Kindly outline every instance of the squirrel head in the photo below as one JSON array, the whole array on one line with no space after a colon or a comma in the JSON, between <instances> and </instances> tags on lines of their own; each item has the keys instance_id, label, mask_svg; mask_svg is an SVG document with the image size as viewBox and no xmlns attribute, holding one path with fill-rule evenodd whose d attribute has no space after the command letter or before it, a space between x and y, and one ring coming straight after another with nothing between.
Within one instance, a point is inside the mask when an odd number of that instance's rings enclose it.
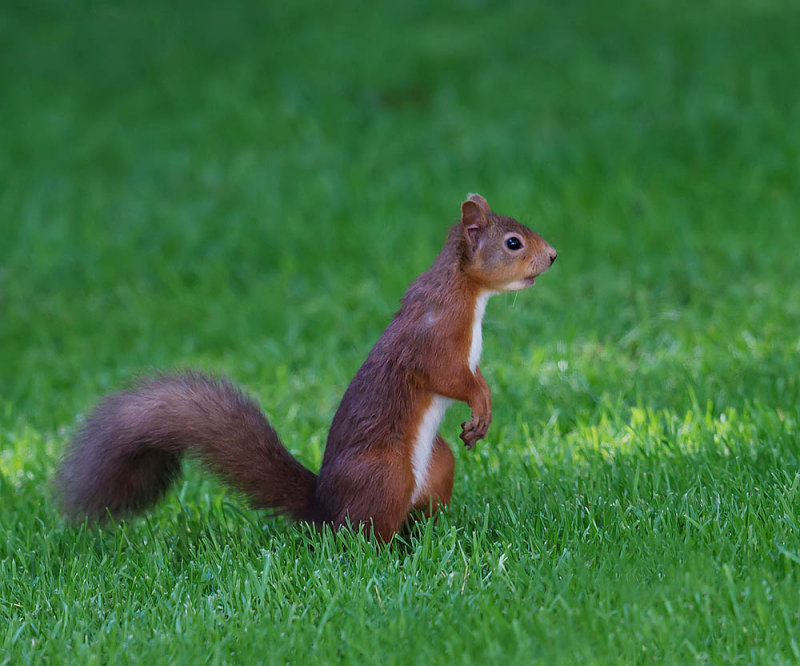
<instances>
[{"instance_id":1,"label":"squirrel head","mask_svg":"<svg viewBox=\"0 0 800 666\"><path fill-rule=\"evenodd\" d=\"M461 207L461 226L465 244L463 271L483 287L498 292L517 291L533 285L535 277L549 269L557 255L557 251L536 233L512 218L493 213L485 199L477 194L470 194Z\"/></svg>"}]
</instances>

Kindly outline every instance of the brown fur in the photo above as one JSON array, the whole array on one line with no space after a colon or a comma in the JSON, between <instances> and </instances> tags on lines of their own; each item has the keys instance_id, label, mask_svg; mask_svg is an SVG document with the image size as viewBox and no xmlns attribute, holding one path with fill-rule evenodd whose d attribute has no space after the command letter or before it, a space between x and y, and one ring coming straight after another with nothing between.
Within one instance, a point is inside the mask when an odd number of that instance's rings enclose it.
<instances>
[{"instance_id":1,"label":"brown fur","mask_svg":"<svg viewBox=\"0 0 800 666\"><path fill-rule=\"evenodd\" d=\"M441 436L437 435L434 445L428 473L429 475L421 499L411 507L415 510L421 510L428 518L442 506L449 504L453 488L455 459L450 448Z\"/></svg>"},{"instance_id":2,"label":"brown fur","mask_svg":"<svg viewBox=\"0 0 800 666\"><path fill-rule=\"evenodd\" d=\"M468 366L477 298L484 291L498 292L526 287L555 260L555 251L539 236L511 218L495 215L482 197L473 194L462 206L461 222L451 229L446 243L431 268L410 284L400 309L370 353L346 391L332 423L319 476L314 475L288 453L256 404L229 382L190 372L145 380L132 389L105 398L90 416L62 463L57 478L63 505L68 514L100 516L107 510L114 514L143 509L161 496L180 469L180 456L187 450L244 492L256 506L270 508L293 518L337 526L347 523L369 527L385 542L402 527L412 509L434 511L451 500L454 466L453 454L444 439L435 435L417 501L411 504L416 482L411 458L421 422L435 395L468 403L473 418L462 425L461 437L469 448L485 435L491 421L491 393L479 368ZM522 246L511 250L505 244L511 234Z\"/></svg>"}]
</instances>

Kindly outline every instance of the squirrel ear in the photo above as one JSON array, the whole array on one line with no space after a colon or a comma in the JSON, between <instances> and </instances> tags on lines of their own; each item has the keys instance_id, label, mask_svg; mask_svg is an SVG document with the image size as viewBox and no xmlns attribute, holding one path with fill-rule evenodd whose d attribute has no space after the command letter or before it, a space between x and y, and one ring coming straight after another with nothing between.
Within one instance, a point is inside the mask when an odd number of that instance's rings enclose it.
<instances>
[{"instance_id":1,"label":"squirrel ear","mask_svg":"<svg viewBox=\"0 0 800 666\"><path fill-rule=\"evenodd\" d=\"M487 215L491 213L490 207L486 199L479 194L475 193L468 193L468 200L473 202L482 207Z\"/></svg>"},{"instance_id":2,"label":"squirrel ear","mask_svg":"<svg viewBox=\"0 0 800 666\"><path fill-rule=\"evenodd\" d=\"M462 203L461 210L461 222L466 240L467 240L471 250L477 249L480 234L486 227L488 223L485 210L482 206L472 199L473 194L468 200Z\"/></svg>"}]
</instances>

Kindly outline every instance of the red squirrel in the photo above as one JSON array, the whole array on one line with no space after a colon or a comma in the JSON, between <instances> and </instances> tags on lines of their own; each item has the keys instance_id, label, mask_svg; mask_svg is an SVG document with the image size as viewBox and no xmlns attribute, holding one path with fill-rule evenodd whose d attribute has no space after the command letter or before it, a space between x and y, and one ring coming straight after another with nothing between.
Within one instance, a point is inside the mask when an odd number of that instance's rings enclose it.
<instances>
[{"instance_id":1,"label":"red squirrel","mask_svg":"<svg viewBox=\"0 0 800 666\"><path fill-rule=\"evenodd\" d=\"M408 287L399 310L371 351L347 389L332 422L319 475L308 470L288 452L254 400L225 380L190 372L146 378L131 389L107 396L87 419L61 463L56 480L65 514L101 518L109 511L113 516L143 509L158 500L180 470L182 452L191 453L251 499L252 504L302 521L338 527L347 523L372 530L385 543L403 527L411 511L420 510L429 515L451 500L455 456L437 430L448 406L454 400L468 403L472 419L463 423L460 437L469 449L486 435L492 418L490 390L478 365L482 344L482 318L490 295L527 288L555 261L556 251L536 233L509 217L494 214L484 198L473 193L461 206L460 222L452 227L439 257Z\"/></svg>"}]
</instances>

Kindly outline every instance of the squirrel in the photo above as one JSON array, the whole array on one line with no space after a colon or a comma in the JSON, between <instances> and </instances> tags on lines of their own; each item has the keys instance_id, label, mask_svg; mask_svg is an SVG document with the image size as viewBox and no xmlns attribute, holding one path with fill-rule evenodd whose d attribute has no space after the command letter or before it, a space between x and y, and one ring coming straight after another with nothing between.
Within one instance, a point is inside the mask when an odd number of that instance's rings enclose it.
<instances>
[{"instance_id":1,"label":"squirrel","mask_svg":"<svg viewBox=\"0 0 800 666\"><path fill-rule=\"evenodd\" d=\"M159 374L139 381L130 389L105 397L89 416L73 440L56 473L56 489L66 516L122 515L142 510L159 500L180 470L182 453L192 454L248 497L252 505L298 520L336 527L349 524L370 530L383 542L389 542L416 509L428 517L451 500L455 463L452 451L437 430L451 401L467 402L472 418L462 424L461 439L469 449L486 435L492 419L490 390L478 365L482 344L482 321L489 296L526 288L553 263L558 253L536 233L512 218L495 214L482 196L471 193L461 206L460 221L451 227L445 244L432 266L408 287L398 311L350 383L333 418L318 476L290 455L254 400L226 380L189 371L171 375Z\"/></svg>"}]
</instances>

